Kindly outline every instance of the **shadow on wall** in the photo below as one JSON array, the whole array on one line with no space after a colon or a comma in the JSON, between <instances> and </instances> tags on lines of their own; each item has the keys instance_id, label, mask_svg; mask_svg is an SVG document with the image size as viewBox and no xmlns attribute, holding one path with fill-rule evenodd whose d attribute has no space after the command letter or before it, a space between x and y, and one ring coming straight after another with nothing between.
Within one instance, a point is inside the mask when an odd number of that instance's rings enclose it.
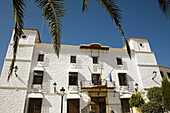
<instances>
[{"instance_id":1,"label":"shadow on wall","mask_svg":"<svg viewBox=\"0 0 170 113\"><path fill-rule=\"evenodd\" d=\"M43 91L48 92L50 92L50 82L52 79L50 75L46 72L44 72L43 85Z\"/></svg>"},{"instance_id":2,"label":"shadow on wall","mask_svg":"<svg viewBox=\"0 0 170 113\"><path fill-rule=\"evenodd\" d=\"M127 74L126 74L129 87L129 89L132 93L134 90L134 79L130 76Z\"/></svg>"},{"instance_id":3,"label":"shadow on wall","mask_svg":"<svg viewBox=\"0 0 170 113\"><path fill-rule=\"evenodd\" d=\"M52 107L51 103L45 98L43 100L42 108L42 112L45 113L49 113L50 106L51 107Z\"/></svg>"}]
</instances>

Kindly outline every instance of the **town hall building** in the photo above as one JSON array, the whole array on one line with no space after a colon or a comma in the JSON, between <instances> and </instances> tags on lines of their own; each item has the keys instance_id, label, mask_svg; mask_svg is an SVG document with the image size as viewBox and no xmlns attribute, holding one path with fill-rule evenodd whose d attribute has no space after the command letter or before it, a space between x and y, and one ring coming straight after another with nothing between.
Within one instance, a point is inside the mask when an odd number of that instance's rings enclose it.
<instances>
[{"instance_id":1,"label":"town hall building","mask_svg":"<svg viewBox=\"0 0 170 113\"><path fill-rule=\"evenodd\" d=\"M127 53L126 46L119 48L113 48L96 43L88 44L82 44L78 46L72 45L61 45L59 58L55 53L52 44L41 43L41 42L38 30L32 29L23 29L24 34L22 36L19 42L15 65L14 69L9 81L7 81L9 68L12 60L13 52L13 42L14 28L6 55L0 79L0 112L3 113L88 113L90 110L96 113L129 113L130 111L129 100L132 94L140 91L145 98L148 89L155 86L160 88L162 77L162 73L166 73L170 78L170 68L161 66L158 65L154 54L151 50L148 39L142 38L135 38L131 37L128 41L131 48L132 58L130 59Z\"/></svg>"}]
</instances>

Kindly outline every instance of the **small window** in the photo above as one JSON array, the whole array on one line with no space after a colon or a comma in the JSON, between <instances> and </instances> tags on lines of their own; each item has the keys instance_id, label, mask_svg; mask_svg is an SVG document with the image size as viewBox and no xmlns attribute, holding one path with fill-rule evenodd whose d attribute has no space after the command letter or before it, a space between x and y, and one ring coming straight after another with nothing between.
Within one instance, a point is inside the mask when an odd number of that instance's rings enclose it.
<instances>
[{"instance_id":1,"label":"small window","mask_svg":"<svg viewBox=\"0 0 170 113\"><path fill-rule=\"evenodd\" d=\"M71 56L70 64L71 63L76 63L76 56Z\"/></svg>"},{"instance_id":2,"label":"small window","mask_svg":"<svg viewBox=\"0 0 170 113\"><path fill-rule=\"evenodd\" d=\"M117 65L123 65L122 58L118 58L117 56L116 61L117 59Z\"/></svg>"},{"instance_id":3,"label":"small window","mask_svg":"<svg viewBox=\"0 0 170 113\"><path fill-rule=\"evenodd\" d=\"M34 71L34 73L33 84L42 84L43 80L43 71Z\"/></svg>"},{"instance_id":4,"label":"small window","mask_svg":"<svg viewBox=\"0 0 170 113\"><path fill-rule=\"evenodd\" d=\"M93 64L98 64L98 57L92 57L93 59Z\"/></svg>"},{"instance_id":5,"label":"small window","mask_svg":"<svg viewBox=\"0 0 170 113\"><path fill-rule=\"evenodd\" d=\"M164 74L161 70L160 72L162 79L164 76Z\"/></svg>"},{"instance_id":6,"label":"small window","mask_svg":"<svg viewBox=\"0 0 170 113\"><path fill-rule=\"evenodd\" d=\"M44 54L39 54L38 57L38 61L44 61Z\"/></svg>"},{"instance_id":7,"label":"small window","mask_svg":"<svg viewBox=\"0 0 170 113\"><path fill-rule=\"evenodd\" d=\"M101 85L100 74L92 74L92 83L95 85Z\"/></svg>"},{"instance_id":8,"label":"small window","mask_svg":"<svg viewBox=\"0 0 170 113\"><path fill-rule=\"evenodd\" d=\"M76 72L69 72L69 85L78 85L78 73Z\"/></svg>"},{"instance_id":9,"label":"small window","mask_svg":"<svg viewBox=\"0 0 170 113\"><path fill-rule=\"evenodd\" d=\"M127 86L127 84L126 73L118 73L119 78L119 82L120 86Z\"/></svg>"},{"instance_id":10,"label":"small window","mask_svg":"<svg viewBox=\"0 0 170 113\"><path fill-rule=\"evenodd\" d=\"M168 71L167 73L169 80L170 78L170 73Z\"/></svg>"}]
</instances>

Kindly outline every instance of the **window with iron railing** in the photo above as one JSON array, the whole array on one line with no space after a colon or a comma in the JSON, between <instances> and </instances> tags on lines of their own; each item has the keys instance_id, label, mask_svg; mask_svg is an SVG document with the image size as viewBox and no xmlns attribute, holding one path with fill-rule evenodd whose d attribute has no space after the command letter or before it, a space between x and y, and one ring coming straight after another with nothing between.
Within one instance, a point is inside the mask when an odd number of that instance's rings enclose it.
<instances>
[{"instance_id":1,"label":"window with iron railing","mask_svg":"<svg viewBox=\"0 0 170 113\"><path fill-rule=\"evenodd\" d=\"M78 85L78 73L76 72L69 72L69 85Z\"/></svg>"},{"instance_id":2,"label":"window with iron railing","mask_svg":"<svg viewBox=\"0 0 170 113\"><path fill-rule=\"evenodd\" d=\"M127 86L128 85L127 82L126 73L118 73L119 81L119 85L122 86Z\"/></svg>"},{"instance_id":3,"label":"window with iron railing","mask_svg":"<svg viewBox=\"0 0 170 113\"><path fill-rule=\"evenodd\" d=\"M43 80L43 71L34 71L33 84L42 84Z\"/></svg>"},{"instance_id":4,"label":"window with iron railing","mask_svg":"<svg viewBox=\"0 0 170 113\"><path fill-rule=\"evenodd\" d=\"M92 74L92 83L95 85L101 85L100 74Z\"/></svg>"}]
</instances>

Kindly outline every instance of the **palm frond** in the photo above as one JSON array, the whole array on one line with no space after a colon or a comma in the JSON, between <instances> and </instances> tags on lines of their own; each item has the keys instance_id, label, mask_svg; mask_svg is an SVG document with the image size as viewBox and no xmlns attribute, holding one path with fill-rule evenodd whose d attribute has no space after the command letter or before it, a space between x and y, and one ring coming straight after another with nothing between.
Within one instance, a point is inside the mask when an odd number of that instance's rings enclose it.
<instances>
[{"instance_id":1,"label":"palm frond","mask_svg":"<svg viewBox=\"0 0 170 113\"><path fill-rule=\"evenodd\" d=\"M109 14L112 20L114 20L119 30L125 41L125 42L127 49L128 54L131 59L131 52L130 47L127 40L125 36L122 28L120 23L121 19L120 10L118 6L116 1L114 0L96 0L99 4L101 1L102 6L105 7L106 10Z\"/></svg>"},{"instance_id":2,"label":"palm frond","mask_svg":"<svg viewBox=\"0 0 170 113\"><path fill-rule=\"evenodd\" d=\"M87 8L88 4L87 0L83 0L82 12L83 14L86 8Z\"/></svg>"},{"instance_id":3,"label":"palm frond","mask_svg":"<svg viewBox=\"0 0 170 113\"><path fill-rule=\"evenodd\" d=\"M159 6L160 8L166 16L167 18L168 16L168 4L170 4L170 0L158 0Z\"/></svg>"},{"instance_id":4,"label":"palm frond","mask_svg":"<svg viewBox=\"0 0 170 113\"><path fill-rule=\"evenodd\" d=\"M24 23L23 20L24 16L24 12L25 2L24 0L13 0L12 6L13 6L14 17L15 23L15 32L13 38L13 54L12 63L11 63L8 75L8 82L12 74L14 66L15 60L16 60L17 48L19 40L19 39L21 36L23 32L22 31Z\"/></svg>"},{"instance_id":5,"label":"palm frond","mask_svg":"<svg viewBox=\"0 0 170 113\"><path fill-rule=\"evenodd\" d=\"M65 9L64 11L65 6L64 4L64 0L36 0L36 3L38 3L38 5L42 10L43 8L43 14L42 14L44 18L47 22L51 36L52 36L54 49L58 57L59 57L60 47L61 31L62 24L61 20L65 13Z\"/></svg>"}]
</instances>

